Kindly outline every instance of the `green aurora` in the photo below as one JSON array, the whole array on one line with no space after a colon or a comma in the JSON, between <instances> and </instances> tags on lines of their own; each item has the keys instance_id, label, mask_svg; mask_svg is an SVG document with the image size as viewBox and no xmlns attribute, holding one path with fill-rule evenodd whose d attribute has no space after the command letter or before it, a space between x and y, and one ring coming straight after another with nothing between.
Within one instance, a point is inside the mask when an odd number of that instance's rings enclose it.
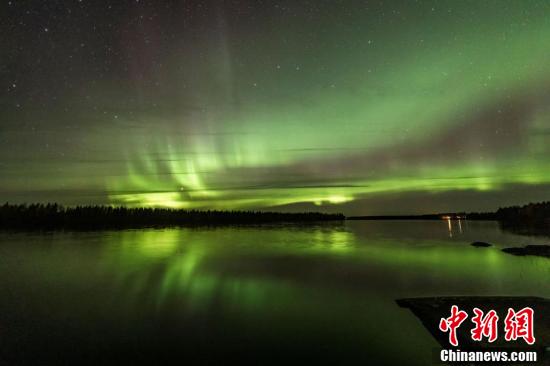
<instances>
[{"instance_id":1,"label":"green aurora","mask_svg":"<svg viewBox=\"0 0 550 366\"><path fill-rule=\"evenodd\" d=\"M322 210L349 213L413 213L443 210L488 210L501 205L546 199L550 193L550 3L546 1L469 1L339 2L269 2L263 6L250 2L203 2L204 6L167 3L166 9L151 11L151 4L113 5L109 12L96 5L74 5L70 17L51 18L52 10L44 6L34 10L46 20L41 28L23 27L27 14L15 4L3 5L2 33L10 35L3 40L0 145L0 200L13 202L56 201L66 204L98 203L134 206L216 209Z\"/></svg>"}]
</instances>

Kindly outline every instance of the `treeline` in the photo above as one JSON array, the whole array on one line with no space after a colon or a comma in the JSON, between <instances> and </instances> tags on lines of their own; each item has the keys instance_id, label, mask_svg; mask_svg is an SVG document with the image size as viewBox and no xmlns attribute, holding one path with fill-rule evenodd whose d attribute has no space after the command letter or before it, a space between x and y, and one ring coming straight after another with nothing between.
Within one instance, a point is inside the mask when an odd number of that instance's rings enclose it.
<instances>
[{"instance_id":1,"label":"treeline","mask_svg":"<svg viewBox=\"0 0 550 366\"><path fill-rule=\"evenodd\" d=\"M469 220L497 220L496 212L475 212L471 213L465 214L465 217Z\"/></svg>"},{"instance_id":2,"label":"treeline","mask_svg":"<svg viewBox=\"0 0 550 366\"><path fill-rule=\"evenodd\" d=\"M433 220L450 219L487 220L498 221L505 226L509 227L514 226L546 227L550 230L550 201L547 202L531 203L521 206L513 206L500 208L494 212L472 212L468 213L462 212L440 213L435 214L413 215L397 215L375 216L357 216L347 217L347 220Z\"/></svg>"},{"instance_id":3,"label":"treeline","mask_svg":"<svg viewBox=\"0 0 550 366\"><path fill-rule=\"evenodd\" d=\"M352 216L345 218L348 220L355 220L376 221L381 221L404 220L440 220L442 216L447 214L426 214L424 215L380 215L358 216Z\"/></svg>"},{"instance_id":4,"label":"treeline","mask_svg":"<svg viewBox=\"0 0 550 366\"><path fill-rule=\"evenodd\" d=\"M498 209L495 214L498 220L506 222L526 222L543 224L546 223L550 223L550 202L546 201L547 202L535 203L531 203L521 206L515 206Z\"/></svg>"},{"instance_id":5,"label":"treeline","mask_svg":"<svg viewBox=\"0 0 550 366\"><path fill-rule=\"evenodd\" d=\"M496 212L478 213L471 213L467 214L467 218L473 220L479 219L484 220L496 220L507 223L518 223L541 224L546 224L550 223L550 202L531 203L521 206L514 206L499 208Z\"/></svg>"},{"instance_id":6,"label":"treeline","mask_svg":"<svg viewBox=\"0 0 550 366\"><path fill-rule=\"evenodd\" d=\"M87 206L65 207L58 204L6 204L0 206L0 228L45 229L75 229L130 228L153 227L244 224L291 223L344 220L344 214L329 214L313 212L297 213L264 212L256 211L245 211L193 210L158 208L135 208L104 206Z\"/></svg>"},{"instance_id":7,"label":"treeline","mask_svg":"<svg viewBox=\"0 0 550 366\"><path fill-rule=\"evenodd\" d=\"M518 234L539 235L547 236L550 232L550 202L543 202L539 203L531 203L521 206L515 206L498 209L495 214L500 225L504 230L508 230Z\"/></svg>"}]
</instances>

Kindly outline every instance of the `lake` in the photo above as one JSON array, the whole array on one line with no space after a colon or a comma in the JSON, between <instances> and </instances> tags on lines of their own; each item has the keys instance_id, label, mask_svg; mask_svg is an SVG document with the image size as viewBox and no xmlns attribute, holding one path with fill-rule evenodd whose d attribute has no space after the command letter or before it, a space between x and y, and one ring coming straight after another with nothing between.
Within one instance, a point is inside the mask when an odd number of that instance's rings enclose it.
<instances>
[{"instance_id":1,"label":"lake","mask_svg":"<svg viewBox=\"0 0 550 366\"><path fill-rule=\"evenodd\" d=\"M409 310L397 306L394 300L405 297L468 295L506 295L550 297L550 259L535 257L517 257L499 251L503 247L550 242L546 238L520 236L502 231L495 222L397 221L354 221L309 226L279 225L254 227L193 228L82 232L18 233L0 232L0 359L9 364L39 364L57 360L69 360L68 364L110 360L150 362L206 363L219 364L235 359L262 364L295 362L347 364L426 365L432 363L432 352L439 345ZM469 245L472 241L487 241L496 245L489 248L476 248Z\"/></svg>"}]
</instances>

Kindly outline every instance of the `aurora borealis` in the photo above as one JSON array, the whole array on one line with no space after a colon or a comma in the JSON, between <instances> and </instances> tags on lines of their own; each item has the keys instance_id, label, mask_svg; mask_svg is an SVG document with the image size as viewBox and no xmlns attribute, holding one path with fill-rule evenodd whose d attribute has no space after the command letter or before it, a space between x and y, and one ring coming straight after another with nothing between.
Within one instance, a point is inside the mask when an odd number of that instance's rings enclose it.
<instances>
[{"instance_id":1,"label":"aurora borealis","mask_svg":"<svg viewBox=\"0 0 550 366\"><path fill-rule=\"evenodd\" d=\"M550 1L162 1L81 1L63 2L6 1L1 5L0 110L0 201L16 202L55 201L65 204L113 204L191 208L339 211L348 214L388 214L464 210L492 210L499 206L549 199L550 183Z\"/></svg>"}]
</instances>

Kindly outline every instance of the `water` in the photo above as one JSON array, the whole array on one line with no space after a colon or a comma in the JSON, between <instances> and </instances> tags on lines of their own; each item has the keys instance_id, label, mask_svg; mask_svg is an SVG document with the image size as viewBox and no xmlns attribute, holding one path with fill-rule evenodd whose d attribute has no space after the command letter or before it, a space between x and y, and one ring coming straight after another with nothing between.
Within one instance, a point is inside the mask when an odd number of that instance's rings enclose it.
<instances>
[{"instance_id":1,"label":"water","mask_svg":"<svg viewBox=\"0 0 550 366\"><path fill-rule=\"evenodd\" d=\"M501 231L494 222L453 222L450 228L445 221L375 222L358 221L341 224L303 227L297 226L249 227L50 233L0 233L0 361L37 364L53 360L69 360L68 364L111 360L152 362L175 361L182 363L208 362L221 364L233 359L258 363L311 362L354 364L360 361L383 365L426 365L432 363L432 350L439 346L409 310L397 307L395 299L406 297L456 295L517 295L550 297L550 260L536 257L516 257L500 252L501 247L550 242L550 240L515 235ZM474 248L468 244L477 240L495 243L492 248Z\"/></svg>"}]
</instances>

